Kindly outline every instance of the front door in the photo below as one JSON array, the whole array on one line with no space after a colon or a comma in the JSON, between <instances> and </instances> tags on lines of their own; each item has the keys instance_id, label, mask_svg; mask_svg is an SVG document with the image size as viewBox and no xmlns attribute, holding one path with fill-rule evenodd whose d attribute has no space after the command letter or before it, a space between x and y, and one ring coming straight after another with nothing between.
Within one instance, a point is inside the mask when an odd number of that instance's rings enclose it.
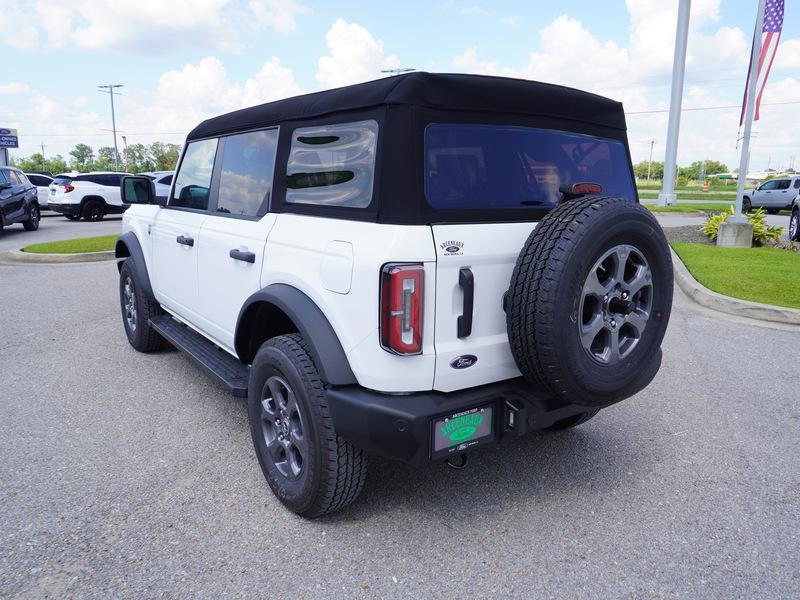
<instances>
[{"instance_id":1,"label":"front door","mask_svg":"<svg viewBox=\"0 0 800 600\"><path fill-rule=\"evenodd\" d=\"M201 228L198 258L202 267L199 273L199 305L204 330L223 347L233 353L235 330L240 310L248 297L260 289L261 274L267 237L275 222L276 214L268 212L279 129L275 128L221 137L218 155L219 166L216 200Z\"/></svg>"},{"instance_id":2,"label":"front door","mask_svg":"<svg viewBox=\"0 0 800 600\"><path fill-rule=\"evenodd\" d=\"M158 213L151 228L152 249L156 297L163 306L180 317L196 322L199 312L198 269L198 254L202 246L200 237L202 225L208 217L212 175L217 151L218 139L208 139L189 143L180 164L173 193L167 206Z\"/></svg>"}]
</instances>

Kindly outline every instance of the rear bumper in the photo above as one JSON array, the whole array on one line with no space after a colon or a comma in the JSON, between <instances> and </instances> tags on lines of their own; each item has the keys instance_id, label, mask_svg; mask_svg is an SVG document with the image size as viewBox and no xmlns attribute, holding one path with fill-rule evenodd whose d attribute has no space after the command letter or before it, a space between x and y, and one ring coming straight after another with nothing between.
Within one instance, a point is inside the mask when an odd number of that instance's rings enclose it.
<instances>
[{"instance_id":1,"label":"rear bumper","mask_svg":"<svg viewBox=\"0 0 800 600\"><path fill-rule=\"evenodd\" d=\"M402 395L390 395L355 386L332 387L327 392L331 417L338 434L366 451L402 461L415 466L420 466L432 459L432 424L435 418L489 404L494 407L494 439L489 443L496 443L504 437L522 435L531 430L544 429L561 420L593 410L585 406L567 405L537 389L521 377L501 382L449 393L425 392ZM453 453L463 452L454 448Z\"/></svg>"}]
</instances>

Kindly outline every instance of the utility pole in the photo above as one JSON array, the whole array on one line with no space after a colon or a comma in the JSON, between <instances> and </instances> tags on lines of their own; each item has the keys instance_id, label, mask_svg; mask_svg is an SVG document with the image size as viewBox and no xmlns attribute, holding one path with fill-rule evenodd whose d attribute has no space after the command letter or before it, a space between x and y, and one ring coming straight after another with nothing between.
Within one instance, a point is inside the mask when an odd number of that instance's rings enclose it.
<instances>
[{"instance_id":1,"label":"utility pole","mask_svg":"<svg viewBox=\"0 0 800 600\"><path fill-rule=\"evenodd\" d=\"M42 164L42 170L46 170L45 163L45 150L46 146L44 144L40 144L41 148Z\"/></svg>"},{"instance_id":2,"label":"utility pole","mask_svg":"<svg viewBox=\"0 0 800 600\"><path fill-rule=\"evenodd\" d=\"M691 0L680 0L679 4L673 65L670 106L662 189L657 202L657 206L663 206L676 204L676 195L674 191L677 167L677 147L680 125L681 109L684 81L686 50L688 40Z\"/></svg>"},{"instance_id":3,"label":"utility pole","mask_svg":"<svg viewBox=\"0 0 800 600\"><path fill-rule=\"evenodd\" d=\"M112 129L114 139L115 165L118 172L119 170L119 156L116 133L114 102L113 98L118 92L113 91L117 88L125 87L121 84L107 84L98 86L98 91L109 94L111 103Z\"/></svg>"},{"instance_id":4,"label":"utility pole","mask_svg":"<svg viewBox=\"0 0 800 600\"><path fill-rule=\"evenodd\" d=\"M124 147L124 168L125 172L128 172L128 152L126 135L122 135L121 137L123 141Z\"/></svg>"},{"instance_id":5,"label":"utility pole","mask_svg":"<svg viewBox=\"0 0 800 600\"><path fill-rule=\"evenodd\" d=\"M652 161L653 149L655 141L654 139L651 139L650 146L650 157L648 162L647 181L649 182L651 179L651 171Z\"/></svg>"}]
</instances>

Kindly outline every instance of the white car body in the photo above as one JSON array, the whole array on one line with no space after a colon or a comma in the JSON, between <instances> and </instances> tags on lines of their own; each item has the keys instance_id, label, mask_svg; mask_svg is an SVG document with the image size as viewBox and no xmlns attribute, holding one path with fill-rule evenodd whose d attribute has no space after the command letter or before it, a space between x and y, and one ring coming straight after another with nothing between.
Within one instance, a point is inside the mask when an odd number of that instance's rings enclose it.
<instances>
[{"instance_id":1,"label":"white car body","mask_svg":"<svg viewBox=\"0 0 800 600\"><path fill-rule=\"evenodd\" d=\"M48 209L49 191L49 187L52 183L54 178L47 175L35 173L26 173L26 175L30 181L37 189L39 205L41 209Z\"/></svg>"},{"instance_id":2,"label":"white car body","mask_svg":"<svg viewBox=\"0 0 800 600\"><path fill-rule=\"evenodd\" d=\"M752 207L776 210L780 210L787 209L791 206L794 199L800 192L800 175L793 175L795 176L777 178L766 181L754 189L744 191L744 196L749 199Z\"/></svg>"},{"instance_id":3,"label":"white car body","mask_svg":"<svg viewBox=\"0 0 800 600\"><path fill-rule=\"evenodd\" d=\"M121 178L126 173L102 172L88 172L86 173L67 173L57 175L49 187L49 193L47 197L48 208L66 215L84 216L82 211L88 201L93 201L101 203L103 210L103 214L120 214L126 209L121 200L119 184Z\"/></svg>"}]
</instances>

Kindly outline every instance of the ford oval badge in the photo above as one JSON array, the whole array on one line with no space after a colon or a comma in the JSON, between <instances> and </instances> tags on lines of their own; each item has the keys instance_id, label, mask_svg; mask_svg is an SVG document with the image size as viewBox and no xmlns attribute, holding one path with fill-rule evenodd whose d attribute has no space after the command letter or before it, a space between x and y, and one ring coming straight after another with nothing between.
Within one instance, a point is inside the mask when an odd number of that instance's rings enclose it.
<instances>
[{"instance_id":1,"label":"ford oval badge","mask_svg":"<svg viewBox=\"0 0 800 600\"><path fill-rule=\"evenodd\" d=\"M463 369L468 368L474 365L478 360L476 356L472 355L463 355L457 357L450 362L450 366L455 369Z\"/></svg>"}]
</instances>

